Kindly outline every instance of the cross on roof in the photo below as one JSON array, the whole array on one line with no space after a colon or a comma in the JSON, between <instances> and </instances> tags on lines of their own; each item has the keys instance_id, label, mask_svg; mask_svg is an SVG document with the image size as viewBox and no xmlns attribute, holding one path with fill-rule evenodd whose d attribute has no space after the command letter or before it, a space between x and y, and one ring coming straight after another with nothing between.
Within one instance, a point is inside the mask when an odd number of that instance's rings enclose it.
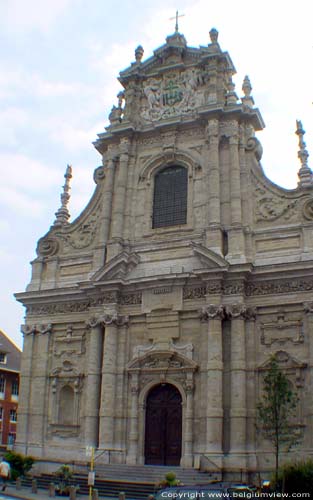
<instances>
[{"instance_id":1,"label":"cross on roof","mask_svg":"<svg viewBox=\"0 0 313 500\"><path fill-rule=\"evenodd\" d=\"M178 18L186 16L183 14L179 15L177 9L175 16L170 18L170 20L174 20L174 18L176 22L175 23L175 32L178 33Z\"/></svg>"}]
</instances>

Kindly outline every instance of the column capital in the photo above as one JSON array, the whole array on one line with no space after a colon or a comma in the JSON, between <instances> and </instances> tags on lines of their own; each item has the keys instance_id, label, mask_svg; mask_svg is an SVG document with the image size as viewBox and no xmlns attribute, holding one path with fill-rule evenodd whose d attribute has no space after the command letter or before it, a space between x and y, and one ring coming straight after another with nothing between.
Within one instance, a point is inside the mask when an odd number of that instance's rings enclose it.
<instances>
[{"instance_id":1,"label":"column capital","mask_svg":"<svg viewBox=\"0 0 313 500\"><path fill-rule=\"evenodd\" d=\"M230 319L245 319L245 315L247 310L245 304L239 303L233 303L235 304L227 305L225 309L226 313L226 316Z\"/></svg>"},{"instance_id":2,"label":"column capital","mask_svg":"<svg viewBox=\"0 0 313 500\"><path fill-rule=\"evenodd\" d=\"M101 315L100 315L89 318L86 322L86 325L91 328L93 328L100 325L103 326L111 326L109 325L122 326L127 325L129 322L129 316L123 316L116 313L106 313Z\"/></svg>"},{"instance_id":3,"label":"column capital","mask_svg":"<svg viewBox=\"0 0 313 500\"><path fill-rule=\"evenodd\" d=\"M229 319L236 319L255 320L256 318L256 309L252 307L248 307L244 304L240 303L233 303L235 304L227 305L225 308L226 317Z\"/></svg>"},{"instance_id":4,"label":"column capital","mask_svg":"<svg viewBox=\"0 0 313 500\"><path fill-rule=\"evenodd\" d=\"M304 312L309 315L313 314L313 302L306 302L303 304L304 308Z\"/></svg>"},{"instance_id":5,"label":"column capital","mask_svg":"<svg viewBox=\"0 0 313 500\"><path fill-rule=\"evenodd\" d=\"M225 313L223 305L209 304L208 305L203 307L200 311L200 317L202 321L208 321L211 319L218 319L222 320L225 316Z\"/></svg>"},{"instance_id":6,"label":"column capital","mask_svg":"<svg viewBox=\"0 0 313 500\"><path fill-rule=\"evenodd\" d=\"M23 334L25 336L33 334L42 334L51 333L52 331L52 325L50 322L49 324L29 325L25 324L21 326L21 331Z\"/></svg>"}]
</instances>

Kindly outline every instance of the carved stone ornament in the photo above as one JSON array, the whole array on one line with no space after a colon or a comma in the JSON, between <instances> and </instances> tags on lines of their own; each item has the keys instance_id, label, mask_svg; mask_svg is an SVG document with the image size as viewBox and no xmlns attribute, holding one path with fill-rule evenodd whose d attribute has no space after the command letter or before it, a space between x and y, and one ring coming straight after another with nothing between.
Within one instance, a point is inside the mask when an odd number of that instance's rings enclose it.
<instances>
[{"instance_id":1,"label":"carved stone ornament","mask_svg":"<svg viewBox=\"0 0 313 500\"><path fill-rule=\"evenodd\" d=\"M304 303L304 310L306 314L313 314L313 302L308 302Z\"/></svg>"},{"instance_id":2,"label":"carved stone ornament","mask_svg":"<svg viewBox=\"0 0 313 500\"><path fill-rule=\"evenodd\" d=\"M313 220L313 199L311 198L307 200L304 202L302 209L304 217L308 220Z\"/></svg>"},{"instance_id":3,"label":"carved stone ornament","mask_svg":"<svg viewBox=\"0 0 313 500\"><path fill-rule=\"evenodd\" d=\"M225 311L228 318L232 319L236 319L241 318L245 319L247 311L247 307L243 304L239 303L234 303L236 304L228 305L225 307Z\"/></svg>"},{"instance_id":4,"label":"carved stone ornament","mask_svg":"<svg viewBox=\"0 0 313 500\"><path fill-rule=\"evenodd\" d=\"M27 336L33 334L44 334L51 333L52 331L52 324L41 324L37 325L21 325L21 332L25 335Z\"/></svg>"},{"instance_id":5,"label":"carved stone ornament","mask_svg":"<svg viewBox=\"0 0 313 500\"><path fill-rule=\"evenodd\" d=\"M293 200L287 199L283 199L279 197L270 196L266 196L257 198L256 213L256 220L259 221L263 220L272 221L284 216L285 220L289 220L292 215L296 214L296 209L298 202L297 198Z\"/></svg>"},{"instance_id":6,"label":"carved stone ornament","mask_svg":"<svg viewBox=\"0 0 313 500\"><path fill-rule=\"evenodd\" d=\"M71 247L75 249L82 249L88 247L93 241L97 231L97 227L99 218L99 212L96 208L89 216L86 220L85 220L76 228L71 232L59 232L55 234L67 244Z\"/></svg>"},{"instance_id":7,"label":"carved stone ornament","mask_svg":"<svg viewBox=\"0 0 313 500\"><path fill-rule=\"evenodd\" d=\"M46 257L55 255L58 251L59 247L59 243L56 239L50 238L44 238L46 237L39 239L37 246L36 253L37 251L38 256L42 257Z\"/></svg>"},{"instance_id":8,"label":"carved stone ornament","mask_svg":"<svg viewBox=\"0 0 313 500\"><path fill-rule=\"evenodd\" d=\"M107 326L114 325L119 326L123 326L128 325L129 321L129 316L123 316L119 315L116 313L111 314L107 313L102 315L93 317L87 320L86 323L87 326L92 328L98 326L98 325Z\"/></svg>"},{"instance_id":9,"label":"carved stone ornament","mask_svg":"<svg viewBox=\"0 0 313 500\"><path fill-rule=\"evenodd\" d=\"M127 371L131 373L134 372L138 373L140 371L146 372L147 371L153 371L158 373L162 372L175 371L194 372L199 366L192 360L179 353L166 350L158 350L149 352L142 356L131 361L127 366Z\"/></svg>"},{"instance_id":10,"label":"carved stone ornament","mask_svg":"<svg viewBox=\"0 0 313 500\"><path fill-rule=\"evenodd\" d=\"M303 387L305 382L305 371L307 367L307 363L304 363L291 356L288 352L282 350L275 352L274 356L279 366L286 374L290 379L294 381L296 387ZM261 371L265 371L269 369L271 362L272 361L268 360L258 369Z\"/></svg>"},{"instance_id":11,"label":"carved stone ornament","mask_svg":"<svg viewBox=\"0 0 313 500\"><path fill-rule=\"evenodd\" d=\"M34 304L27 306L27 313L31 315L49 315L73 312L82 312L86 311L90 308L113 303L119 303L123 305L134 305L141 304L142 298L142 293L140 292L125 294L121 295L115 291L108 291L103 293L99 297L95 297L82 301L75 301L58 303L40 304Z\"/></svg>"},{"instance_id":12,"label":"carved stone ornament","mask_svg":"<svg viewBox=\"0 0 313 500\"><path fill-rule=\"evenodd\" d=\"M201 309L200 313L200 317L202 321L207 321L211 319L222 319L225 317L225 313L224 308L222 305L209 304Z\"/></svg>"},{"instance_id":13,"label":"carved stone ornament","mask_svg":"<svg viewBox=\"0 0 313 500\"><path fill-rule=\"evenodd\" d=\"M102 166L100 166L94 170L93 178L95 183L97 184L105 179L105 168Z\"/></svg>"},{"instance_id":14,"label":"carved stone ornament","mask_svg":"<svg viewBox=\"0 0 313 500\"><path fill-rule=\"evenodd\" d=\"M176 115L181 114L188 114L194 111L194 109L205 104L205 89L208 78L207 72L199 69L189 69L181 73L177 72L167 75L162 78L152 78L147 81L143 89L143 93L145 97L145 105L141 112L142 118L147 121L156 121Z\"/></svg>"},{"instance_id":15,"label":"carved stone ornament","mask_svg":"<svg viewBox=\"0 0 313 500\"><path fill-rule=\"evenodd\" d=\"M262 157L263 153L263 148L259 140L255 137L251 137L247 140L246 147L246 151L252 152L254 153L257 160L260 161Z\"/></svg>"},{"instance_id":16,"label":"carved stone ornament","mask_svg":"<svg viewBox=\"0 0 313 500\"><path fill-rule=\"evenodd\" d=\"M193 299L197 299L205 297L206 293L206 286L201 286L197 287L190 287L186 288L186 286L183 290L183 298L184 300Z\"/></svg>"},{"instance_id":17,"label":"carved stone ornament","mask_svg":"<svg viewBox=\"0 0 313 500\"><path fill-rule=\"evenodd\" d=\"M283 312L278 314L276 321L267 323L263 323L261 326L261 337L260 335L261 344L265 345L270 346L275 343L281 345L285 344L289 342L293 344L299 344L304 342L303 324L301 320L288 320Z\"/></svg>"}]
</instances>

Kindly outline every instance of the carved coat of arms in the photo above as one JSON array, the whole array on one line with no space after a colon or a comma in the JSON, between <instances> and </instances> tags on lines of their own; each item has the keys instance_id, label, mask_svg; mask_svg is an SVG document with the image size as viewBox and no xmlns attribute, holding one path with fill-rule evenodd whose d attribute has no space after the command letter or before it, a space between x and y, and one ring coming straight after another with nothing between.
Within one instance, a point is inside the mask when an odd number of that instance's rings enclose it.
<instances>
[{"instance_id":1,"label":"carved coat of arms","mask_svg":"<svg viewBox=\"0 0 313 500\"><path fill-rule=\"evenodd\" d=\"M147 81L143 89L143 92L146 98L143 105L141 115L146 121L155 121L177 114L187 114L193 111L194 107L201 106L204 102L204 95L206 79L204 74L199 70L192 69L184 72L168 75L162 79L153 78Z\"/></svg>"}]
</instances>

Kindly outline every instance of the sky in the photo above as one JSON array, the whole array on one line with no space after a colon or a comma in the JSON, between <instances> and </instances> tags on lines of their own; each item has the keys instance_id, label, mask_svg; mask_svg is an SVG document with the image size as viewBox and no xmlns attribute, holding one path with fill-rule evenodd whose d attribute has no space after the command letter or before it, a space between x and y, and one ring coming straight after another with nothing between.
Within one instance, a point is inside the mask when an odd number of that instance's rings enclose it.
<instances>
[{"instance_id":1,"label":"sky","mask_svg":"<svg viewBox=\"0 0 313 500\"><path fill-rule=\"evenodd\" d=\"M255 104L260 110L266 125L266 130L256 133L264 148L262 165L267 176L274 182L288 189L296 188L300 164L297 157L298 139L295 133L296 119L300 119L306 132L304 139L313 158L313 39L312 24L313 5L311 0L288 2L281 0L246 1L168 0L118 0L0 0L0 280L0 326L18 345L22 345L20 326L24 321L24 308L13 297L14 292L24 291L30 280L31 262L34 258L37 241L47 232L60 205L60 196L66 165L71 163L73 170L70 209L72 220L82 211L94 190L93 171L102 162L92 143L108 124L107 118L121 86L115 77L135 60L133 51L140 44L145 48L144 59L165 42L166 36L174 32L175 21L171 20L177 10L185 16L179 19L179 31L185 35L189 46L208 45L210 28L215 27L219 32L219 42L222 49L229 52L237 71L234 80L238 97L243 95L241 88L244 76L249 74ZM309 166L313 167L313 159L309 159Z\"/></svg>"}]
</instances>

